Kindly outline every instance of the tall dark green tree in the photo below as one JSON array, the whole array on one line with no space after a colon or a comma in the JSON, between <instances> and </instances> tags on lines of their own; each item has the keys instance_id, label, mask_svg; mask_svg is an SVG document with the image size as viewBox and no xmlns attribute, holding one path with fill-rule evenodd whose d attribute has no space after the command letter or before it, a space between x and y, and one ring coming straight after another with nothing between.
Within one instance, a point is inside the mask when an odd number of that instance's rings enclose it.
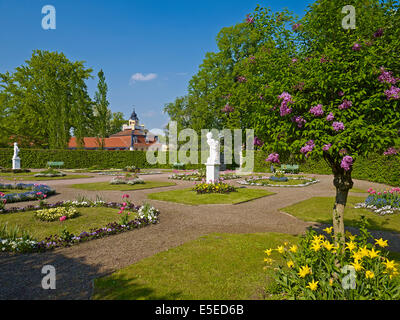
<instances>
[{"instance_id":1,"label":"tall dark green tree","mask_svg":"<svg viewBox=\"0 0 400 320\"><path fill-rule=\"evenodd\" d=\"M100 148L104 148L104 138L108 137L111 129L111 122L112 116L111 112L109 108L109 103L107 97L108 88L105 79L105 75L102 69L98 74L99 81L98 79L97 91L95 92L94 103L94 117L95 115L94 127L97 140Z\"/></svg>"}]
</instances>

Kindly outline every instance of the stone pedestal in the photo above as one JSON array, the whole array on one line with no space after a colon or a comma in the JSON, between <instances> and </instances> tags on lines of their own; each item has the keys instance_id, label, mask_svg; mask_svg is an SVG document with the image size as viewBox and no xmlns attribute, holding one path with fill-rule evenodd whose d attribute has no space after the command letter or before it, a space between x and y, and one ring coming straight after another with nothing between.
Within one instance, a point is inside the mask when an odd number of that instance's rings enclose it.
<instances>
[{"instance_id":1,"label":"stone pedestal","mask_svg":"<svg viewBox=\"0 0 400 320\"><path fill-rule=\"evenodd\" d=\"M20 163L21 161L22 160L18 157L13 157L12 160L12 169L21 169Z\"/></svg>"},{"instance_id":2,"label":"stone pedestal","mask_svg":"<svg viewBox=\"0 0 400 320\"><path fill-rule=\"evenodd\" d=\"M220 170L220 164L206 164L206 183L211 183L216 181L219 180L220 174L219 176Z\"/></svg>"}]
</instances>

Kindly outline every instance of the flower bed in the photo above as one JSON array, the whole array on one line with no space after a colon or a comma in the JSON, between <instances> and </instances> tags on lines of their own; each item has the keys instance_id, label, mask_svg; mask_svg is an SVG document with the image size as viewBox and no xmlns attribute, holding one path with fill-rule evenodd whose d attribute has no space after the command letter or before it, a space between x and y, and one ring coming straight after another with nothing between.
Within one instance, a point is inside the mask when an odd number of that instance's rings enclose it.
<instances>
[{"instance_id":1,"label":"flower bed","mask_svg":"<svg viewBox=\"0 0 400 320\"><path fill-rule=\"evenodd\" d=\"M125 184L132 185L141 184L145 184L145 181L137 177L133 177L115 176L110 182L110 184L114 185Z\"/></svg>"},{"instance_id":2,"label":"flower bed","mask_svg":"<svg viewBox=\"0 0 400 320\"><path fill-rule=\"evenodd\" d=\"M364 203L359 203L355 205L355 208L361 208L368 209L380 215L384 215L388 214L399 213L400 211L400 188L396 187L398 188L393 188L389 190L381 192L377 191L372 188L368 189L367 191L369 194Z\"/></svg>"},{"instance_id":3,"label":"flower bed","mask_svg":"<svg viewBox=\"0 0 400 320\"><path fill-rule=\"evenodd\" d=\"M50 169L43 171L33 175L35 176L33 177L62 177L66 176L66 174L62 172L52 169Z\"/></svg>"},{"instance_id":4,"label":"flower bed","mask_svg":"<svg viewBox=\"0 0 400 320\"><path fill-rule=\"evenodd\" d=\"M56 208L63 207L67 208L78 207L97 207L102 206L110 208L120 208L124 206L126 210L130 210L134 211L131 219L125 225L118 222L112 222L103 227L91 229L76 235L70 233L65 229L59 234L53 235L46 238L42 241L37 241L27 236L2 239L0 237L0 251L7 252L15 252L19 253L28 252L41 252L61 247L67 247L87 241L100 238L143 227L151 224L155 224L159 222L159 211L149 205L141 206L136 206L130 203L123 204L114 202L94 201L63 201L53 205L47 204L43 205L48 208ZM12 212L27 211L27 209L20 208ZM123 195L127 198L129 196Z\"/></svg>"},{"instance_id":5,"label":"flower bed","mask_svg":"<svg viewBox=\"0 0 400 320\"><path fill-rule=\"evenodd\" d=\"M43 221L47 221L50 222L59 220L62 221L69 219L76 218L79 214L79 212L73 207L59 207L55 208L51 208L43 209L35 211L34 216L39 219Z\"/></svg>"},{"instance_id":6,"label":"flower bed","mask_svg":"<svg viewBox=\"0 0 400 320\"><path fill-rule=\"evenodd\" d=\"M282 255L286 263L273 273L276 281L276 289L283 299L328 300L384 300L400 298L398 270L394 260L389 261L389 252L383 249L388 246L388 240L375 239L375 244L371 243L372 237L365 227L366 223L363 219L360 225L360 235L346 234L346 242L337 244L331 235L333 227L324 229L328 236L318 234L313 230L309 230L298 245L286 243L274 249L264 250L267 256L264 260L268 266L272 264L271 254L275 251Z\"/></svg>"},{"instance_id":7,"label":"flower bed","mask_svg":"<svg viewBox=\"0 0 400 320\"><path fill-rule=\"evenodd\" d=\"M0 184L0 189L3 190L29 190L29 191L18 193L0 194L0 201L6 200L6 203L12 203L25 201L29 201L41 199L44 197L55 194L55 190L46 185L38 184L27 184L19 183L17 184ZM0 213L5 209L0 208Z\"/></svg>"},{"instance_id":8,"label":"flower bed","mask_svg":"<svg viewBox=\"0 0 400 320\"><path fill-rule=\"evenodd\" d=\"M185 172L181 172L175 171L172 175L167 178L177 180L196 181L202 181L206 179L206 175L205 171L198 171L194 170L194 171ZM222 172L220 176L222 180L229 180L238 179L242 177L238 175L236 175L233 171L229 172L227 171L223 173Z\"/></svg>"},{"instance_id":9,"label":"flower bed","mask_svg":"<svg viewBox=\"0 0 400 320\"><path fill-rule=\"evenodd\" d=\"M216 181L215 183L205 183L195 184L195 186L192 191L196 191L198 195L199 194L221 193L227 194L228 193L237 191L235 187L228 184L220 181Z\"/></svg>"},{"instance_id":10,"label":"flower bed","mask_svg":"<svg viewBox=\"0 0 400 320\"><path fill-rule=\"evenodd\" d=\"M303 187L311 185L316 183L320 181L312 178L300 177L250 177L250 178L243 180L237 182L244 185L258 186L281 187ZM290 181L299 181L297 180L302 180L306 181L305 183L291 184L290 184ZM277 184L271 183L268 181L277 181L277 182L281 181L283 183L281 184ZM282 184L285 182L289 182L289 183L285 184Z\"/></svg>"}]
</instances>

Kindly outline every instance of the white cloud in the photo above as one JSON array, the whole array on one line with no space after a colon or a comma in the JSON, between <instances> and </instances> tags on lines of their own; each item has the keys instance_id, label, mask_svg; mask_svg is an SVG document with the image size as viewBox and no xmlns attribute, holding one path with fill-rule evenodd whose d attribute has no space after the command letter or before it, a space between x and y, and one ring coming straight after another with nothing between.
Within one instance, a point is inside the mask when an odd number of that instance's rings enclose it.
<instances>
[{"instance_id":1,"label":"white cloud","mask_svg":"<svg viewBox=\"0 0 400 320\"><path fill-rule=\"evenodd\" d=\"M133 83L137 81L150 81L155 79L159 76L155 73L150 73L146 75L145 75L141 73L136 73L131 76L130 82Z\"/></svg>"},{"instance_id":2,"label":"white cloud","mask_svg":"<svg viewBox=\"0 0 400 320\"><path fill-rule=\"evenodd\" d=\"M152 128L154 129L149 130L152 134L160 136L165 136L165 131L162 129L156 128Z\"/></svg>"}]
</instances>

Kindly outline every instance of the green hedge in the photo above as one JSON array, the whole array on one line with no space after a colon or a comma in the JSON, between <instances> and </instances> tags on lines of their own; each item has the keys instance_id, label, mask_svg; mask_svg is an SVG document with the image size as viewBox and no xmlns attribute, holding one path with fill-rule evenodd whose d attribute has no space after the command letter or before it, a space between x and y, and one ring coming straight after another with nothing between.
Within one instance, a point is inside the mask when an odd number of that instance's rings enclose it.
<instances>
[{"instance_id":1,"label":"green hedge","mask_svg":"<svg viewBox=\"0 0 400 320\"><path fill-rule=\"evenodd\" d=\"M359 158L355 163L353 169L352 178L387 184L393 186L400 186L400 156L371 155L367 158ZM332 171L323 159L315 160L314 158L302 163L296 163L300 165L300 171L305 173L324 174L332 174ZM270 164L266 163L265 160L269 154L259 151L255 153L255 171L260 172L270 172ZM287 160L283 159L280 163L284 164Z\"/></svg>"},{"instance_id":2,"label":"green hedge","mask_svg":"<svg viewBox=\"0 0 400 320\"><path fill-rule=\"evenodd\" d=\"M148 164L146 160L146 152L142 151L117 151L95 150L75 150L21 149L20 154L22 168L47 168L47 161L60 161L64 162L64 168L76 169L77 168L88 168L94 166L106 168L122 168L126 166L134 165L140 168L172 168L171 164L161 165L157 164L153 165ZM353 171L353 178L372 181L395 186L400 186L400 156L392 156L374 155L367 158L358 159L355 163ZM301 172L320 174L331 174L331 170L323 160L317 160L311 159L303 163L299 163ZM261 151L255 151L255 172L270 172L270 165L264 162L268 154ZM10 168L12 164L13 148L4 148L0 150L0 167ZM201 167L201 165L187 165L186 169L193 169ZM288 161L282 158L282 164ZM166 156L168 164L168 152Z\"/></svg>"}]
</instances>

